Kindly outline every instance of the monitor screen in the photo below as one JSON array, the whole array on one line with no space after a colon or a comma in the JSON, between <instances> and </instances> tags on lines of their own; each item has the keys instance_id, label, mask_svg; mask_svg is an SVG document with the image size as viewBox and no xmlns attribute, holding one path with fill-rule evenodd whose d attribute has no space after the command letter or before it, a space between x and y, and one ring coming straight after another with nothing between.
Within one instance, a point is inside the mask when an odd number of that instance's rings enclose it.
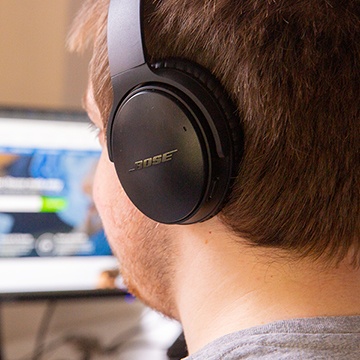
<instances>
[{"instance_id":1,"label":"monitor screen","mask_svg":"<svg viewBox=\"0 0 360 360\"><path fill-rule=\"evenodd\" d=\"M56 296L76 294L99 294L123 291L124 289L117 275L117 262L107 242L101 222L91 197L92 182L100 150L96 134L92 132L86 115L79 112L63 112L6 110L0 110L0 297L16 296Z\"/></svg>"}]
</instances>

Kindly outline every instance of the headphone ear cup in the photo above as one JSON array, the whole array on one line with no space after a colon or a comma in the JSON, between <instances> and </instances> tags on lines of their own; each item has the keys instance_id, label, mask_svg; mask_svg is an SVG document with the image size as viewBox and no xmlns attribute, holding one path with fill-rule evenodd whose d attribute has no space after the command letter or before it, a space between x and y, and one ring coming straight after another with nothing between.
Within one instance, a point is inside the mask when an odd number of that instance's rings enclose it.
<instances>
[{"instance_id":1,"label":"headphone ear cup","mask_svg":"<svg viewBox=\"0 0 360 360\"><path fill-rule=\"evenodd\" d=\"M129 94L120 106L114 118L112 134L113 152L113 159L117 173L123 188L134 205L149 218L162 223L174 224L187 222L197 211L206 187L209 169L208 145L199 127L195 125L194 114L184 101L173 92L164 87L151 85L137 88Z\"/></svg>"},{"instance_id":2,"label":"headphone ear cup","mask_svg":"<svg viewBox=\"0 0 360 360\"><path fill-rule=\"evenodd\" d=\"M158 222L170 224L188 224L206 220L216 214L222 208L233 178L237 172L238 161L235 156L240 148L238 139L239 127L235 109L228 100L220 85L201 67L183 60L168 60L153 65L146 74L148 78L130 89L125 98L121 100L113 117L109 139L112 156L119 179L126 193L135 206L147 216ZM133 77L140 78L139 69L132 69Z\"/></svg>"}]
</instances>

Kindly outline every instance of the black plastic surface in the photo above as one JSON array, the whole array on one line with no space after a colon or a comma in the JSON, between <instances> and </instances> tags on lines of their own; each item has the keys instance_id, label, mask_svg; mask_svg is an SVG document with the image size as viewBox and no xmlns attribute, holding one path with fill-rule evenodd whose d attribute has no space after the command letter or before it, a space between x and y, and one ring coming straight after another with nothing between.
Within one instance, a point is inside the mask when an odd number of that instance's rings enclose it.
<instances>
[{"instance_id":1,"label":"black plastic surface","mask_svg":"<svg viewBox=\"0 0 360 360\"><path fill-rule=\"evenodd\" d=\"M121 183L130 199L141 211L154 220L165 223L173 223L186 218L197 208L207 187L208 169L208 150L201 129L196 129L195 120L189 120L194 116L186 106L174 97L160 90L143 90L136 93L124 102L118 111L113 128L113 142L117 143L113 148L113 155L116 159L115 166Z\"/></svg>"}]
</instances>

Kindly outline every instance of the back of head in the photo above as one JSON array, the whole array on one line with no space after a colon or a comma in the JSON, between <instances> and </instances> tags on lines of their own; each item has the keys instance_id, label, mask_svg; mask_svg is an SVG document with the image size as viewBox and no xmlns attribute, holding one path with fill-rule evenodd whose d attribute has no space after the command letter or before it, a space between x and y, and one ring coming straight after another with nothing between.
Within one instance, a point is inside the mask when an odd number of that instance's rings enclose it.
<instances>
[{"instance_id":1,"label":"back of head","mask_svg":"<svg viewBox=\"0 0 360 360\"><path fill-rule=\"evenodd\" d=\"M300 256L310 256L338 262L352 251L354 264L359 261L359 210L360 206L359 183L360 164L359 125L360 3L356 0L302 0L298 1L228 0L163 0L145 3L145 36L148 53L153 61L173 57L186 58L205 66L217 77L237 106L245 135L245 150L239 173L228 203L220 214L221 219L233 231L247 240L250 245L280 248ZM83 12L79 15L72 37L73 47L81 47L85 36L94 36L94 54L90 69L90 76L97 102L106 124L112 99L106 52L106 17L107 1L91 0L85 3Z\"/></svg>"}]
</instances>

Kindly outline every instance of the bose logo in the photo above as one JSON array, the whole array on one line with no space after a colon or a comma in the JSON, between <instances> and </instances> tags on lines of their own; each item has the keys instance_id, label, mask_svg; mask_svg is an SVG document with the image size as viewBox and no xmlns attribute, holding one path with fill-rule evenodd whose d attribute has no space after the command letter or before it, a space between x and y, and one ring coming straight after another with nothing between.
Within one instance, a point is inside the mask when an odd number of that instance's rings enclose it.
<instances>
[{"instance_id":1,"label":"bose logo","mask_svg":"<svg viewBox=\"0 0 360 360\"><path fill-rule=\"evenodd\" d=\"M140 170L150 167L154 165L158 165L165 162L171 161L173 157L173 154L177 152L179 150L177 149L170 151L163 154L137 161L134 164L134 168L130 169L129 172Z\"/></svg>"}]
</instances>

